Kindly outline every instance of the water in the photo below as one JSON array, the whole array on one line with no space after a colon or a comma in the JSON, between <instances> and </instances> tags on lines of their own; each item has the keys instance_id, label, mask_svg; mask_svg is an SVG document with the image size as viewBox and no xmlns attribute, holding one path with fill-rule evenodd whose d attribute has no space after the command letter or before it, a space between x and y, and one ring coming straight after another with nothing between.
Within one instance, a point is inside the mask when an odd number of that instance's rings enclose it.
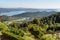
<instances>
[{"instance_id":1,"label":"water","mask_svg":"<svg viewBox=\"0 0 60 40\"><path fill-rule=\"evenodd\" d=\"M1 13L0 16L3 15L11 16L14 15L21 14L27 11L13 11L13 12Z\"/></svg>"}]
</instances>

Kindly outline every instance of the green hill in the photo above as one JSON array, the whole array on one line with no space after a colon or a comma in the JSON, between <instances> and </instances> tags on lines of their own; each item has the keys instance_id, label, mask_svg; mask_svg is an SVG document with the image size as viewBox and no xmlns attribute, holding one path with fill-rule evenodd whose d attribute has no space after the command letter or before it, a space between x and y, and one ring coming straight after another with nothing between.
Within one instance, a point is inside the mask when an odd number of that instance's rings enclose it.
<instances>
[{"instance_id":1,"label":"green hill","mask_svg":"<svg viewBox=\"0 0 60 40\"><path fill-rule=\"evenodd\" d=\"M11 24L7 25L9 23L0 22L0 40L60 40L60 20L59 22L60 18L60 12L57 13L46 17L40 18L42 19L38 18L35 18L31 21L20 23L12 22Z\"/></svg>"}]
</instances>

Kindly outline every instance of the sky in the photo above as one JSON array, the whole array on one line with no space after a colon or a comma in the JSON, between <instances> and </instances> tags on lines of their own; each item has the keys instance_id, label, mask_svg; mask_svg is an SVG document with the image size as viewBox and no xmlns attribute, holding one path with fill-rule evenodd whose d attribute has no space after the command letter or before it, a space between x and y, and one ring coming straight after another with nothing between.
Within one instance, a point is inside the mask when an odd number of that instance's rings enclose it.
<instances>
[{"instance_id":1,"label":"sky","mask_svg":"<svg viewBox=\"0 0 60 40\"><path fill-rule=\"evenodd\" d=\"M0 8L22 8L20 7L25 8L48 8L59 9L60 7L60 0L0 0Z\"/></svg>"}]
</instances>

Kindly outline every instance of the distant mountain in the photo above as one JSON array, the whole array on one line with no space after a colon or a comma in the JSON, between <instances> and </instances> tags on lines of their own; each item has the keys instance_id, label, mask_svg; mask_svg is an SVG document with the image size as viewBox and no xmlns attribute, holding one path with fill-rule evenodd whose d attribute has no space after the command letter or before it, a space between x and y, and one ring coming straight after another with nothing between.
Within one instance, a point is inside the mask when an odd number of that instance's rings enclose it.
<instances>
[{"instance_id":1,"label":"distant mountain","mask_svg":"<svg viewBox=\"0 0 60 40\"><path fill-rule=\"evenodd\" d=\"M0 13L2 13L14 11L57 11L57 9L40 9L28 8L0 8Z\"/></svg>"},{"instance_id":2,"label":"distant mountain","mask_svg":"<svg viewBox=\"0 0 60 40\"><path fill-rule=\"evenodd\" d=\"M34 10L38 10L38 9L26 8L0 8L0 13L2 13L14 11L25 11Z\"/></svg>"},{"instance_id":3,"label":"distant mountain","mask_svg":"<svg viewBox=\"0 0 60 40\"><path fill-rule=\"evenodd\" d=\"M0 8L0 13L2 13L14 11L21 11L26 10L28 9L20 8Z\"/></svg>"},{"instance_id":4,"label":"distant mountain","mask_svg":"<svg viewBox=\"0 0 60 40\"><path fill-rule=\"evenodd\" d=\"M51 15L52 14L57 13L54 11L47 12L45 11L42 12L39 11L35 12L26 12L21 14L15 15L12 16L19 17L25 17L36 18L40 18Z\"/></svg>"}]
</instances>

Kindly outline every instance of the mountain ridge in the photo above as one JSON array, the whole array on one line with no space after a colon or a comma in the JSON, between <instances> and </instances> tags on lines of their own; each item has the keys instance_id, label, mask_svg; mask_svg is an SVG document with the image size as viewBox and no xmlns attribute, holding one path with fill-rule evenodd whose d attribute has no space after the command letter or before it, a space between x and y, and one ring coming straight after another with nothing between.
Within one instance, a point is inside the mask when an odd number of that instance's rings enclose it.
<instances>
[{"instance_id":1,"label":"mountain ridge","mask_svg":"<svg viewBox=\"0 0 60 40\"><path fill-rule=\"evenodd\" d=\"M30 10L30 11L34 10L39 11L56 11L58 9L40 9L28 8L0 8L0 13L2 13L14 11L26 11Z\"/></svg>"}]
</instances>

